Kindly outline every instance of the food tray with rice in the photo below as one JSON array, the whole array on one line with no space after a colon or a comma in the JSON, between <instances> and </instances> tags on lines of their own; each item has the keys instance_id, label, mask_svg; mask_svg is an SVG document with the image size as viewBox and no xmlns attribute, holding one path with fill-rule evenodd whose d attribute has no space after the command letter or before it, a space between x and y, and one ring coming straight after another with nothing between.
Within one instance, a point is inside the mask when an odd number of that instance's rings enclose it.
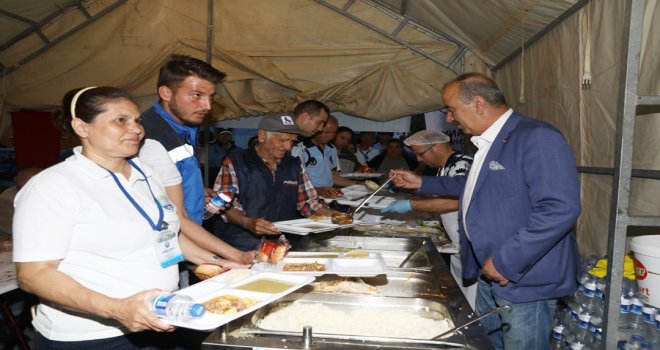
<instances>
[{"instance_id":1,"label":"food tray with rice","mask_svg":"<svg viewBox=\"0 0 660 350\"><path fill-rule=\"evenodd\" d=\"M283 297L308 284L314 280L314 276L288 274L242 269L235 269L175 292L177 294L184 294L192 297L196 303L204 304L206 311L202 317L189 320L178 320L163 318L164 322L175 326L199 330L211 330L256 310L269 303Z\"/></svg>"},{"instance_id":2,"label":"food tray with rice","mask_svg":"<svg viewBox=\"0 0 660 350\"><path fill-rule=\"evenodd\" d=\"M303 294L294 293L256 312L252 318L252 325L258 334L259 330L287 332L300 332L305 325L312 326L315 336L338 335L365 337L377 337L383 340L395 338L402 339L425 339L429 340L454 326L454 322L446 306L436 301L417 298L403 298L353 295Z\"/></svg>"},{"instance_id":3,"label":"food tray with rice","mask_svg":"<svg viewBox=\"0 0 660 350\"><path fill-rule=\"evenodd\" d=\"M316 233L332 231L338 229L347 228L362 224L363 221L355 220L351 223L345 224L340 224L332 223L332 219L328 217L319 217L315 218L307 218L275 222L274 224L276 228L283 232L299 235L307 235L311 233Z\"/></svg>"}]
</instances>

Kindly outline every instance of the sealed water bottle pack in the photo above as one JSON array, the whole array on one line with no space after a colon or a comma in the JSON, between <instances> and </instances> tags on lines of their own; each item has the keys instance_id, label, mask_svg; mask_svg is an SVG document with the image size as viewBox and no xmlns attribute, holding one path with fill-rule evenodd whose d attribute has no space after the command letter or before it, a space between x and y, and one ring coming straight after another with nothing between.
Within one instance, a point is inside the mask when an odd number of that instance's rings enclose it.
<instances>
[{"instance_id":1,"label":"sealed water bottle pack","mask_svg":"<svg viewBox=\"0 0 660 350\"><path fill-rule=\"evenodd\" d=\"M594 263L597 259L591 257L584 260L582 266L582 273L578 281L579 287L574 294L563 299L558 303L554 329L550 339L551 349L568 349L597 350L604 349L605 338L602 327L605 304L605 293L607 285L602 275L596 276L588 272L593 271ZM618 349L622 350L633 349L653 349L660 350L660 311L650 305L646 304L640 299L636 281L630 276L622 278L622 291L620 299L618 339Z\"/></svg>"}]
</instances>

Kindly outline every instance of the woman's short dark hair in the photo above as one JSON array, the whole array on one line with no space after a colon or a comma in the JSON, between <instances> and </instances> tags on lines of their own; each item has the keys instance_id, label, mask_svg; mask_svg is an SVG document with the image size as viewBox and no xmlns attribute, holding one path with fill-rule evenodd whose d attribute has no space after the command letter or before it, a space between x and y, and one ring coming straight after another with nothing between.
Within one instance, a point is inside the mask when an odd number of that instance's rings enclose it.
<instances>
[{"instance_id":1,"label":"woman's short dark hair","mask_svg":"<svg viewBox=\"0 0 660 350\"><path fill-rule=\"evenodd\" d=\"M113 102L121 100L128 100L137 106L137 104L131 95L127 92L119 88L107 86L102 86L89 89L81 93L76 100L73 110L75 117L82 120L87 123L91 123L99 115L107 110L105 105L109 102ZM64 96L62 102L62 109L56 116L56 122L61 129L73 133L71 122L73 118L72 113L72 101L74 97L82 88L79 88L68 91Z\"/></svg>"},{"instance_id":2,"label":"woman's short dark hair","mask_svg":"<svg viewBox=\"0 0 660 350\"><path fill-rule=\"evenodd\" d=\"M166 86L173 90L179 88L183 81L190 76L195 76L208 81L216 85L223 81L226 75L213 67L209 64L199 59L184 55L172 55L168 61L160 69L156 87Z\"/></svg>"}]
</instances>

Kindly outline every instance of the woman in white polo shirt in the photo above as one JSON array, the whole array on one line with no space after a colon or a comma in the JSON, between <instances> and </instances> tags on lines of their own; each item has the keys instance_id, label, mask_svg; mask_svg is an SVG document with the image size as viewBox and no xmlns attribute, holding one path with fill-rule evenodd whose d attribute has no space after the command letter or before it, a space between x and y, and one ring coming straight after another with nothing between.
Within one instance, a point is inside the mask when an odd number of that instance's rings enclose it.
<instances>
[{"instance_id":1,"label":"woman in white polo shirt","mask_svg":"<svg viewBox=\"0 0 660 350\"><path fill-rule=\"evenodd\" d=\"M76 147L73 156L35 176L18 194L15 202L14 231L14 254L20 287L40 297L34 325L38 333L37 346L41 349L124 349L155 345L149 341L159 338L155 333L172 331L173 327L162 322L146 305L150 298L178 288L178 262L183 259L182 249L187 259L199 264L213 255L197 247L182 236L178 238L179 222L174 206L167 197L159 176L135 157L144 134L137 106L129 94L119 89L110 87L96 87L70 91L64 97L62 125L80 137L82 147Z\"/></svg>"}]
</instances>

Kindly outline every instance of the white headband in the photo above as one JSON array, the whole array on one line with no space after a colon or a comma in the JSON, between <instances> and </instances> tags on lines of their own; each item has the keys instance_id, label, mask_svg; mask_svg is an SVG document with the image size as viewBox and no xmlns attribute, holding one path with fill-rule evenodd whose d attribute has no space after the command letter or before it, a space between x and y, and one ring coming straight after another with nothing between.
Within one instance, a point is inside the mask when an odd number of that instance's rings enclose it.
<instances>
[{"instance_id":1,"label":"white headband","mask_svg":"<svg viewBox=\"0 0 660 350\"><path fill-rule=\"evenodd\" d=\"M70 109L72 120L76 118L75 109L78 98L86 91L89 90L96 88L97 87L93 86L91 87L87 87L80 90L75 94L71 102L71 106Z\"/></svg>"}]
</instances>

